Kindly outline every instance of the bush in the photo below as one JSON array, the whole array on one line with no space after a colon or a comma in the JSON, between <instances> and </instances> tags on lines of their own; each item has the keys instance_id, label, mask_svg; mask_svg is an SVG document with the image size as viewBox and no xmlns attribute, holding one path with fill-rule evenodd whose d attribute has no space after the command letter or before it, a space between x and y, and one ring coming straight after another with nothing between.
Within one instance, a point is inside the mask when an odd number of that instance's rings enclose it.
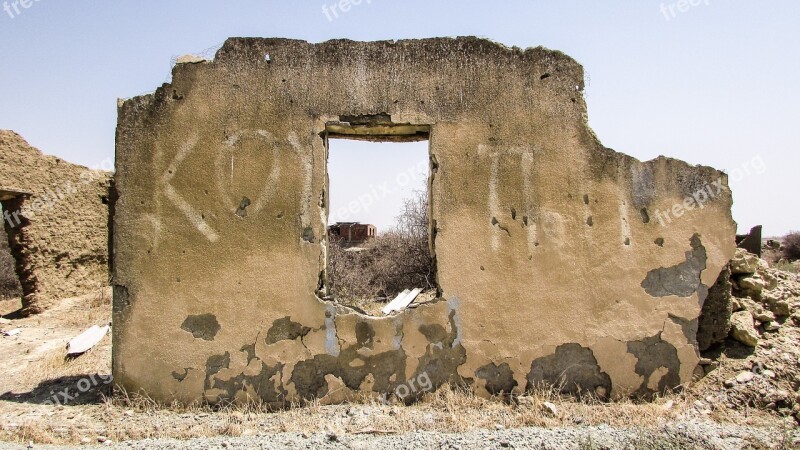
<instances>
[{"instance_id":1,"label":"bush","mask_svg":"<svg viewBox=\"0 0 800 450\"><path fill-rule=\"evenodd\" d=\"M8 239L4 227L0 223L0 300L5 300L22 297L22 291L15 269L15 264L8 245Z\"/></svg>"},{"instance_id":2,"label":"bush","mask_svg":"<svg viewBox=\"0 0 800 450\"><path fill-rule=\"evenodd\" d=\"M784 259L781 260L770 266L774 269L782 271L796 274L800 273L800 267L795 263L790 262Z\"/></svg>"},{"instance_id":3,"label":"bush","mask_svg":"<svg viewBox=\"0 0 800 450\"><path fill-rule=\"evenodd\" d=\"M395 228L380 235L364 248L347 248L336 242L330 242L328 272L328 284L329 292L340 304L359 305L366 301L372 301L378 298L391 298L406 289L419 288L431 289L435 287L433 259L430 250L428 232L428 204L426 192L417 192L415 197L405 201L402 213L398 216Z\"/></svg>"},{"instance_id":4,"label":"bush","mask_svg":"<svg viewBox=\"0 0 800 450\"><path fill-rule=\"evenodd\" d=\"M331 241L329 246L327 274L328 280L328 294L346 304L354 304L365 299L372 299L377 296L382 287L375 285L374 277L368 275L372 264L372 257L370 253L356 249L347 248L338 241Z\"/></svg>"},{"instance_id":5,"label":"bush","mask_svg":"<svg viewBox=\"0 0 800 450\"><path fill-rule=\"evenodd\" d=\"M800 260L800 232L791 232L783 238L783 250L782 250L784 258L790 261Z\"/></svg>"}]
</instances>

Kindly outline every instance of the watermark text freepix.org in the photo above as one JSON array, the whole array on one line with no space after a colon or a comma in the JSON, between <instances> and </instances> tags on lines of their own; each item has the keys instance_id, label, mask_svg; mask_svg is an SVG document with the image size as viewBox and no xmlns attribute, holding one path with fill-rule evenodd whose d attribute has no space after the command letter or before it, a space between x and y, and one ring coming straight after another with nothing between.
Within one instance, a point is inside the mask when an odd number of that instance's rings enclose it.
<instances>
[{"instance_id":1,"label":"watermark text freepix.org","mask_svg":"<svg viewBox=\"0 0 800 450\"><path fill-rule=\"evenodd\" d=\"M330 5L326 4L322 4L322 12L330 23L334 21L334 20L339 18L340 14L343 14L349 12L353 6L360 6L362 3L371 4L373 0L339 0Z\"/></svg>"},{"instance_id":2,"label":"watermark text freepix.org","mask_svg":"<svg viewBox=\"0 0 800 450\"><path fill-rule=\"evenodd\" d=\"M434 386L428 372L424 372L414 378L412 378L401 384L395 389L394 394L400 401L404 402L408 397L413 395L412 398L416 398L425 393L429 393L434 390ZM384 402L388 401L388 394L383 394L382 397Z\"/></svg>"},{"instance_id":3,"label":"watermark text freepix.org","mask_svg":"<svg viewBox=\"0 0 800 450\"><path fill-rule=\"evenodd\" d=\"M716 180L707 183L682 201L663 211L658 208L655 212L655 216L661 226L665 227L688 212L697 209L704 209L708 203L717 199L726 192L730 191L729 185L725 183L724 179L721 177ZM736 183L742 180L745 176L760 175L767 171L767 167L761 156L757 156L729 172L728 177L730 183Z\"/></svg>"},{"instance_id":4,"label":"watermark text freepix.org","mask_svg":"<svg viewBox=\"0 0 800 450\"><path fill-rule=\"evenodd\" d=\"M3 1L3 9L8 15L12 19L13 19L20 15L26 10L30 8L41 0L13 0L9 1Z\"/></svg>"},{"instance_id":5,"label":"watermark text freepix.org","mask_svg":"<svg viewBox=\"0 0 800 450\"><path fill-rule=\"evenodd\" d=\"M68 405L73 402L81 396L102 385L108 385L113 382L113 378L112 374L104 375L97 374L82 378L72 387L68 387L59 392L51 391L51 397L44 401L43 404L51 406Z\"/></svg>"},{"instance_id":6,"label":"watermark text freepix.org","mask_svg":"<svg viewBox=\"0 0 800 450\"><path fill-rule=\"evenodd\" d=\"M370 185L368 191L358 196L358 198L349 202L346 206L339 208L335 211L332 211L331 218L332 222L344 222L352 220L355 216L369 212L372 206L385 199L397 195L404 188L415 183L428 176L427 172L429 169L429 161L423 160L416 164L397 174L394 179L385 182L379 185Z\"/></svg>"},{"instance_id":7,"label":"watermark text freepix.org","mask_svg":"<svg viewBox=\"0 0 800 450\"><path fill-rule=\"evenodd\" d=\"M682 14L687 12L692 8L694 8L702 4L709 6L711 0L679 0L669 3L661 3L659 8L666 21L669 21L678 17L678 14Z\"/></svg>"},{"instance_id":8,"label":"watermark text freepix.org","mask_svg":"<svg viewBox=\"0 0 800 450\"><path fill-rule=\"evenodd\" d=\"M680 218L688 211L705 208L706 203L716 199L729 189L728 185L724 183L724 181L721 177L716 180L703 186L703 187L691 195L686 197L682 203L676 203L667 211L656 210L655 215L660 224L664 227L673 222L673 218Z\"/></svg>"}]
</instances>

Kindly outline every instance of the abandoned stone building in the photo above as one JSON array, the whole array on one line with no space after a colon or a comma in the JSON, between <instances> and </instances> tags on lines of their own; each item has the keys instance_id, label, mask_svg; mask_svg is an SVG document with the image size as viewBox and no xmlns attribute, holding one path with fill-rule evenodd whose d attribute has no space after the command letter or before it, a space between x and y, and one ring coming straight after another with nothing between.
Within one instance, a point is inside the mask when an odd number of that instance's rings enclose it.
<instances>
[{"instance_id":1,"label":"abandoned stone building","mask_svg":"<svg viewBox=\"0 0 800 450\"><path fill-rule=\"evenodd\" d=\"M364 244L377 237L377 228L373 225L367 224L363 224L356 222L340 222L328 227L328 236L329 242L335 241L345 246L355 246Z\"/></svg>"},{"instance_id":2,"label":"abandoned stone building","mask_svg":"<svg viewBox=\"0 0 800 450\"><path fill-rule=\"evenodd\" d=\"M185 59L174 67L172 82L147 95L120 102L117 135L113 249L114 315L114 381L130 391L144 391L156 400L185 402L260 399L270 402L317 398L336 402L353 393L394 394L409 381L425 376L432 390L459 383L482 395L524 392L546 382L561 385L566 393L592 393L602 398L656 393L689 381L698 365L698 320L710 289L733 254L735 229L729 189L717 189L698 206L697 194L727 182L724 172L663 157L645 163L603 146L587 124L583 67L565 54L543 48L518 49L475 38L372 42L333 41L317 44L285 39L234 38L227 41L213 60ZM325 299L328 206L327 145L330 137L401 141L430 140L430 245L436 261L438 298L434 301L384 317L370 317ZM659 213L680 211L668 223L654 219Z\"/></svg>"},{"instance_id":3,"label":"abandoned stone building","mask_svg":"<svg viewBox=\"0 0 800 450\"><path fill-rule=\"evenodd\" d=\"M7 235L18 278L22 288L22 306L24 314L40 312L58 300L91 292L109 284L108 253L109 231L109 190L112 173L71 164L55 157L43 155L40 151L32 147L19 135L11 131L0 130L0 201L2 205L4 229Z\"/></svg>"}]
</instances>

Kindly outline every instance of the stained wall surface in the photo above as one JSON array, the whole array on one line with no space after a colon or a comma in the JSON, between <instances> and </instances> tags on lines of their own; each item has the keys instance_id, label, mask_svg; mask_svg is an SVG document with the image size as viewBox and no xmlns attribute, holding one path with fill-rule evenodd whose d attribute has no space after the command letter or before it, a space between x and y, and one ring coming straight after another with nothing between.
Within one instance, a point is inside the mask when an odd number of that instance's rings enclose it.
<instances>
[{"instance_id":1,"label":"stained wall surface","mask_svg":"<svg viewBox=\"0 0 800 450\"><path fill-rule=\"evenodd\" d=\"M2 221L15 259L16 269L24 295L22 305L26 313L40 312L61 299L85 294L109 284L108 254L109 234L109 187L111 183L111 173L72 164L55 157L44 155L13 131L0 130L0 199L4 211Z\"/></svg>"},{"instance_id":2,"label":"stained wall surface","mask_svg":"<svg viewBox=\"0 0 800 450\"><path fill-rule=\"evenodd\" d=\"M316 45L287 39L229 39L213 60L177 64L171 82L149 95L120 102L117 136L117 201L114 207L114 377L122 387L165 401L238 400L256 397L271 402L315 398L338 402L351 392L401 393L407 402L423 392L413 380L429 380L431 389L460 382L482 395L525 391L543 383L563 384L564 392L591 392L603 398L633 394L648 395L689 381L698 363L697 320L709 288L733 254L735 226L730 214L731 198L723 172L663 157L645 163L602 146L587 124L582 66L562 53L541 48L521 50L474 38L384 42L332 41ZM429 130L431 158L431 243L437 259L439 300L386 318L368 317L324 300L327 208L326 131L378 134L387 139Z\"/></svg>"}]
</instances>

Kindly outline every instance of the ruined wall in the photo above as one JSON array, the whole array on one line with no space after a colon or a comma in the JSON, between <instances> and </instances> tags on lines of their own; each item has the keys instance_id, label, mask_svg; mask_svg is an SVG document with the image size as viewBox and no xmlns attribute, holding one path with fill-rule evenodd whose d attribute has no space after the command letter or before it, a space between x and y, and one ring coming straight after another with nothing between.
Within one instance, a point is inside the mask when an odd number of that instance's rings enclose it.
<instances>
[{"instance_id":1,"label":"ruined wall","mask_svg":"<svg viewBox=\"0 0 800 450\"><path fill-rule=\"evenodd\" d=\"M31 146L19 135L11 131L0 130L0 198L3 208L3 225L9 238L24 296L23 307L26 313L35 313L43 310L59 299L84 294L108 284L108 196L111 174L68 163L56 157L46 156Z\"/></svg>"},{"instance_id":2,"label":"ruined wall","mask_svg":"<svg viewBox=\"0 0 800 450\"><path fill-rule=\"evenodd\" d=\"M485 40L464 38L370 43L335 41L318 44L279 39L230 39L212 61L177 64L171 82L150 95L124 101L119 108L114 246L114 380L131 391L144 390L155 399L184 401L259 398L272 402L311 397L336 402L352 391L401 394L407 402L421 393L419 379L434 389L448 383L464 383L481 395L520 392L544 383L564 383L565 392L590 392L604 397L633 394L647 395L689 381L697 365L697 321L707 292L733 254L735 226L730 215L731 198L724 173L662 157L645 163L603 147L587 125L582 66L563 54L542 48L511 49ZM360 133L390 135L431 130L431 241L438 265L439 300L386 318L367 317L323 300L327 211L326 131L340 131L364 119Z\"/></svg>"}]
</instances>

